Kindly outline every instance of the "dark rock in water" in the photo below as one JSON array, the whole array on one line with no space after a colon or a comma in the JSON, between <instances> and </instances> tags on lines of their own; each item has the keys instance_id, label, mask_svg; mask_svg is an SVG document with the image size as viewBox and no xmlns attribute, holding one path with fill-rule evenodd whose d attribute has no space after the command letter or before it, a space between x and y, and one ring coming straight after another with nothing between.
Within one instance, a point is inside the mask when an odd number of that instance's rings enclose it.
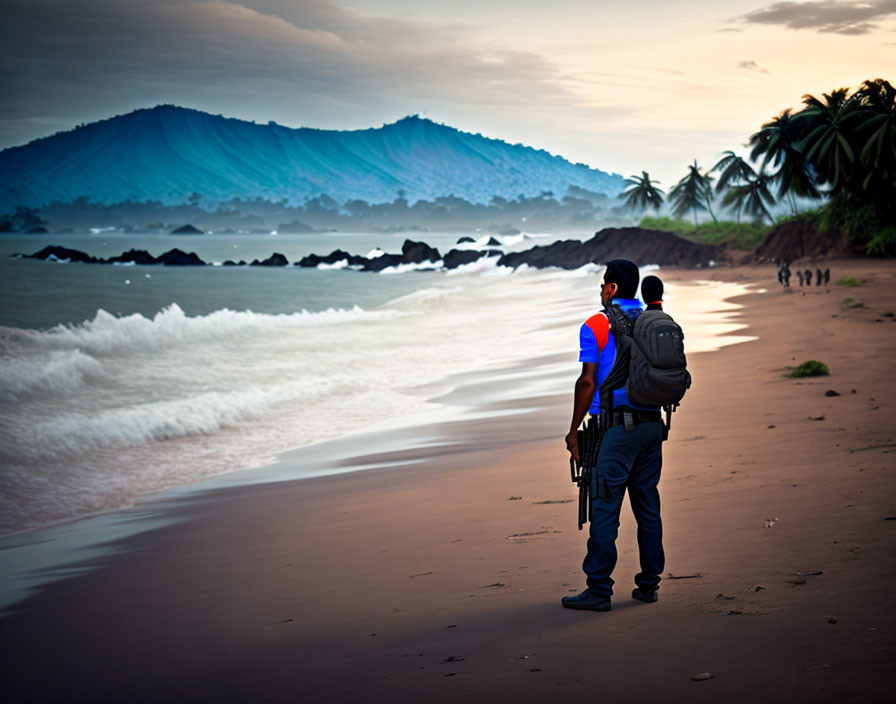
<instances>
[{"instance_id":1,"label":"dark rock in water","mask_svg":"<svg viewBox=\"0 0 896 704\"><path fill-rule=\"evenodd\" d=\"M289 263L285 256L281 253L274 252L269 258L262 261L254 260L251 265L254 266L285 266Z\"/></svg>"},{"instance_id":2,"label":"dark rock in water","mask_svg":"<svg viewBox=\"0 0 896 704\"><path fill-rule=\"evenodd\" d=\"M222 264L222 266L235 266L238 264L232 260L225 260Z\"/></svg>"},{"instance_id":3,"label":"dark rock in water","mask_svg":"<svg viewBox=\"0 0 896 704\"><path fill-rule=\"evenodd\" d=\"M128 263L132 262L141 265L152 265L157 263L157 260L145 250L132 249L115 257L112 257L107 260L110 263Z\"/></svg>"},{"instance_id":4,"label":"dark rock in water","mask_svg":"<svg viewBox=\"0 0 896 704\"><path fill-rule=\"evenodd\" d=\"M353 255L341 249L337 249L327 255L322 257L316 254L311 254L303 257L295 266L308 267L315 267L320 263L331 265L342 260L346 260L351 265L363 265L367 263L367 259L359 255Z\"/></svg>"},{"instance_id":5,"label":"dark rock in water","mask_svg":"<svg viewBox=\"0 0 896 704\"><path fill-rule=\"evenodd\" d=\"M247 262L244 260L240 260L238 263L239 266L247 266Z\"/></svg>"},{"instance_id":6,"label":"dark rock in water","mask_svg":"<svg viewBox=\"0 0 896 704\"><path fill-rule=\"evenodd\" d=\"M556 267L567 269L575 269L591 263L605 263L616 258L630 259L639 265L656 264L663 266L697 267L708 266L711 262L720 258L719 249L714 246L697 244L669 232L631 227L627 228L608 228L600 231L592 238L584 242L576 240L561 240L545 246L536 246L524 251L506 254L497 262L501 266L517 267L524 264L537 268Z\"/></svg>"},{"instance_id":7,"label":"dark rock in water","mask_svg":"<svg viewBox=\"0 0 896 704\"><path fill-rule=\"evenodd\" d=\"M366 261L361 270L365 271L379 272L384 269L406 263L402 255L386 253L378 257Z\"/></svg>"},{"instance_id":8,"label":"dark rock in water","mask_svg":"<svg viewBox=\"0 0 896 704\"><path fill-rule=\"evenodd\" d=\"M177 248L175 248L164 253L157 258L157 263L169 266L198 266L205 265L205 262L198 257L194 252L188 254Z\"/></svg>"},{"instance_id":9,"label":"dark rock in water","mask_svg":"<svg viewBox=\"0 0 896 704\"><path fill-rule=\"evenodd\" d=\"M500 246L501 244L499 240L492 236L488 241L485 246Z\"/></svg>"},{"instance_id":10,"label":"dark rock in water","mask_svg":"<svg viewBox=\"0 0 896 704\"><path fill-rule=\"evenodd\" d=\"M103 263L104 260L96 258L78 250L69 249L60 246L50 245L33 254L24 256L24 258L30 258L42 260L68 260L72 262L95 263Z\"/></svg>"},{"instance_id":11,"label":"dark rock in water","mask_svg":"<svg viewBox=\"0 0 896 704\"><path fill-rule=\"evenodd\" d=\"M171 230L171 234L205 234L203 231L190 224L186 224L182 226Z\"/></svg>"},{"instance_id":12,"label":"dark rock in water","mask_svg":"<svg viewBox=\"0 0 896 704\"><path fill-rule=\"evenodd\" d=\"M466 243L471 243L475 242L474 238L467 236L463 236L457 240L457 244Z\"/></svg>"},{"instance_id":13,"label":"dark rock in water","mask_svg":"<svg viewBox=\"0 0 896 704\"><path fill-rule=\"evenodd\" d=\"M25 231L25 234L40 234L49 232L46 227L40 226L36 226L30 228Z\"/></svg>"},{"instance_id":14,"label":"dark rock in water","mask_svg":"<svg viewBox=\"0 0 896 704\"><path fill-rule=\"evenodd\" d=\"M450 269L454 269L459 266L471 263L483 257L495 257L503 255L500 251L466 250L451 249L443 258L445 268Z\"/></svg>"},{"instance_id":15,"label":"dark rock in water","mask_svg":"<svg viewBox=\"0 0 896 704\"><path fill-rule=\"evenodd\" d=\"M402 246L402 255L404 263L421 263L425 261L437 261L442 258L438 250L422 242L417 242L407 239Z\"/></svg>"}]
</instances>

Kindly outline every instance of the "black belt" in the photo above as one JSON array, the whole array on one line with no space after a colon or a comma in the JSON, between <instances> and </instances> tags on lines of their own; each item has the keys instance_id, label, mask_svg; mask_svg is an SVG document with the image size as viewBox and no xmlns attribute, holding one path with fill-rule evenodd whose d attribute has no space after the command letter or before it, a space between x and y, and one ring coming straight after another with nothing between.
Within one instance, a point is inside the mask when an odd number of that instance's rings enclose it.
<instances>
[{"instance_id":1,"label":"black belt","mask_svg":"<svg viewBox=\"0 0 896 704\"><path fill-rule=\"evenodd\" d=\"M661 412L657 411L643 411L625 408L620 408L613 411L613 425L625 425L627 420L632 425L637 425L646 422L658 422L662 420Z\"/></svg>"}]
</instances>

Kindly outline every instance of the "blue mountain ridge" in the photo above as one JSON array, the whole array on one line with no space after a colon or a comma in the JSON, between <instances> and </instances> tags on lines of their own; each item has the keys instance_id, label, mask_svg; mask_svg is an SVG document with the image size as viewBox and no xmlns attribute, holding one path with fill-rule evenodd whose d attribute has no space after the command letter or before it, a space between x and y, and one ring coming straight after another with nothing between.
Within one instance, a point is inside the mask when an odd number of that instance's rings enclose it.
<instances>
[{"instance_id":1,"label":"blue mountain ridge","mask_svg":"<svg viewBox=\"0 0 896 704\"><path fill-rule=\"evenodd\" d=\"M156 200L168 205L183 204L193 192L201 194L205 206L235 198L280 201L299 206L324 193L341 203L356 198L372 203L392 202L401 191L410 202L452 195L474 203L487 203L495 196L513 200L521 194L532 198L547 190L562 198L571 185L613 196L624 188L622 177L568 161L545 151L461 131L414 115L377 128L346 131L285 127L272 122L265 125L171 105L160 105L99 121L0 151L0 212L19 204L37 208L55 201L68 202L83 196L96 203Z\"/></svg>"}]
</instances>

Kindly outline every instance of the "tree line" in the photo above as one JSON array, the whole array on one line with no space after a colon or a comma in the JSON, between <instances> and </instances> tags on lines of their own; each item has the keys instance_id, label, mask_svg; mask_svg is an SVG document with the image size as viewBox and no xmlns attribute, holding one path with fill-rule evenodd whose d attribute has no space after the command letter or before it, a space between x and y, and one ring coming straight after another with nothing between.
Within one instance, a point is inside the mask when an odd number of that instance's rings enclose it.
<instances>
[{"instance_id":1,"label":"tree line","mask_svg":"<svg viewBox=\"0 0 896 704\"><path fill-rule=\"evenodd\" d=\"M692 215L696 228L698 212L707 211L715 223L717 219L712 205L717 202L733 210L739 223L743 214L758 222L775 222L770 210L776 203L785 202L796 216L798 200L827 200L826 205L812 214L823 228L836 227L845 230L857 244L866 245L870 254L896 254L896 90L886 79L865 80L854 92L842 87L818 97L808 94L802 97L803 107L795 112L790 107L762 125L747 141L748 159L728 149L710 169L703 171L696 160L666 195L646 170L626 180L627 188L620 196L635 211L659 210L666 201L675 216Z\"/></svg>"}]
</instances>

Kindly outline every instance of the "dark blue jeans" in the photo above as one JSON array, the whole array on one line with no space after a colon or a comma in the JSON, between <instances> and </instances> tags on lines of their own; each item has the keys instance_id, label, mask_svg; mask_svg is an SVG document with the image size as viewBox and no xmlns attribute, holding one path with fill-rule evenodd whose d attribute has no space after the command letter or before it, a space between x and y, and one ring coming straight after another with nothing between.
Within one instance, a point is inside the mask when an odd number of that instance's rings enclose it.
<instances>
[{"instance_id":1,"label":"dark blue jeans","mask_svg":"<svg viewBox=\"0 0 896 704\"><path fill-rule=\"evenodd\" d=\"M623 425L613 425L606 432L598 454L596 495L592 500L592 518L586 556L583 565L590 590L597 595L612 596L614 581L611 576L617 561L616 540L618 533L620 511L626 488L638 527L637 533L641 571L634 579L640 589L648 592L657 591L664 565L659 493L657 487L661 473L663 424L658 421L642 423L627 433Z\"/></svg>"}]
</instances>

